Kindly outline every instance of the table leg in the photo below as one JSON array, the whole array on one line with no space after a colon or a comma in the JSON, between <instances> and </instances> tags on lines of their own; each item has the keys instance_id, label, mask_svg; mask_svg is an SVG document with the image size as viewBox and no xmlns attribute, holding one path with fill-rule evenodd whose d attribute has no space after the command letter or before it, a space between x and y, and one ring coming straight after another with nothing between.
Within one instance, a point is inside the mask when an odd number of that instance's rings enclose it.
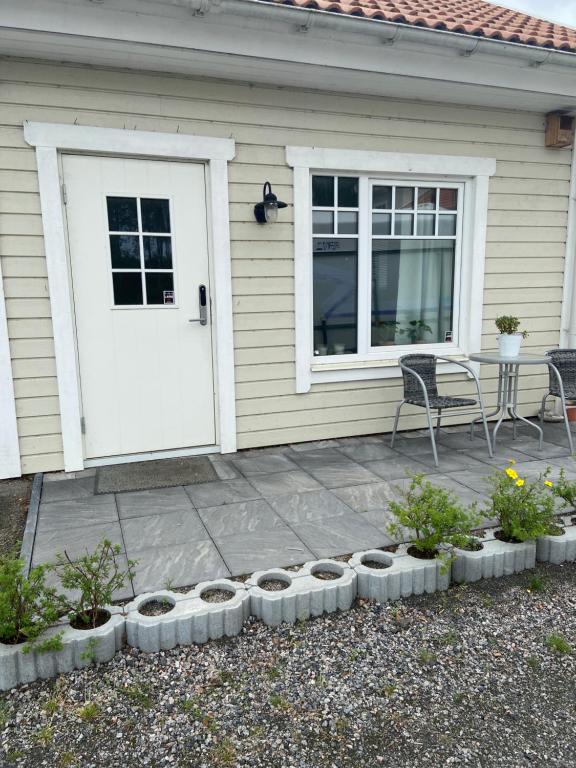
<instances>
[{"instance_id":1,"label":"table leg","mask_svg":"<svg viewBox=\"0 0 576 768\"><path fill-rule=\"evenodd\" d=\"M518 370L519 366L515 366L515 379L513 397L510 408L510 412L514 420L513 425L513 438L516 439L516 421L519 420L536 429L539 435L539 450L542 450L543 436L543 430L539 425L528 420L521 416L517 413L518 391L518 384L519 372Z\"/></svg>"}]
</instances>

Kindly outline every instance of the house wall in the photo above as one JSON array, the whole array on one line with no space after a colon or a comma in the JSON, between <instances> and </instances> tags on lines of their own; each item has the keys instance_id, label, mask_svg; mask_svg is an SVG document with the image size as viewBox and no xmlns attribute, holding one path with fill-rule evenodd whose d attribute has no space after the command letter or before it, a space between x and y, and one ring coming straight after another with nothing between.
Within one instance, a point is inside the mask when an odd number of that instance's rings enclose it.
<instances>
[{"instance_id":1,"label":"house wall","mask_svg":"<svg viewBox=\"0 0 576 768\"><path fill-rule=\"evenodd\" d=\"M262 182L269 180L279 198L292 203L292 172L285 162L285 145L297 145L496 157L497 171L490 184L484 301L483 350L495 348L494 317L505 312L519 315L530 334L524 348L537 353L558 344L570 171L570 152L544 149L544 119L542 114L381 99L197 80L181 77L4 61L0 73L0 254L6 298L23 471L54 470L63 466L57 386L35 155L23 138L23 120L200 134L235 139L238 153L229 168L238 444L241 448L390 430L394 406L401 395L399 379L314 385L310 394L295 394L293 243L292 207L283 210L276 225L260 227L253 221L252 205L261 198ZM548 374L528 369L521 382L521 413L535 413ZM494 367L482 370L486 400L494 403L496 384ZM404 420L405 428L421 424L415 417Z\"/></svg>"}]
</instances>

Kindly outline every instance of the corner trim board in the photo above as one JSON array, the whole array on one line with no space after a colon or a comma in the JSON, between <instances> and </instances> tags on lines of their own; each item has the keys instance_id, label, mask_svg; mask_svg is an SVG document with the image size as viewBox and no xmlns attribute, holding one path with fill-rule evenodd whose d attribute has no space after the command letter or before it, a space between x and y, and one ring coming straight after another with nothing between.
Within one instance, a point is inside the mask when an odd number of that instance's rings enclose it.
<instances>
[{"instance_id":1,"label":"corner trim board","mask_svg":"<svg viewBox=\"0 0 576 768\"><path fill-rule=\"evenodd\" d=\"M189 135L42 123L24 122L24 139L36 149L41 206L53 326L65 469L73 472L84 467L83 445L80 422L81 403L75 346L73 303L66 244L66 230L60 189L61 182L58 164L58 152L64 150L99 153L115 156L158 157L168 159L191 159L207 161L209 185L208 198L210 213L209 227L215 278L214 298L217 309L216 340L217 395L219 418L219 443L221 452L233 452L236 448L236 431L232 309L227 162L235 156L234 140ZM0 316L0 356L1 352L2 330Z\"/></svg>"},{"instance_id":2,"label":"corner trim board","mask_svg":"<svg viewBox=\"0 0 576 768\"><path fill-rule=\"evenodd\" d=\"M0 479L15 477L21 476L21 468L13 378L3 280L0 262Z\"/></svg>"}]
</instances>

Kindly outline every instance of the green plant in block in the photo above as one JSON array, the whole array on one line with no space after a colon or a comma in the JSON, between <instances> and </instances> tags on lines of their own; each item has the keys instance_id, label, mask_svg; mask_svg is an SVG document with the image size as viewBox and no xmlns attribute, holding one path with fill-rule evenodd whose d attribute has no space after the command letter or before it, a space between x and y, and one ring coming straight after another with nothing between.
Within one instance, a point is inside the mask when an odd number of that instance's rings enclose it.
<instances>
[{"instance_id":1,"label":"green plant in block","mask_svg":"<svg viewBox=\"0 0 576 768\"><path fill-rule=\"evenodd\" d=\"M441 545L450 545L464 548L468 547L473 539L470 531L480 523L481 517L477 512L475 503L468 508L461 504L455 494L451 491L433 484L417 474L413 476L409 488L404 492L401 502L391 502L390 507L396 520L388 526L392 536L401 536L405 528L413 530L416 537L411 547L413 555L424 558L432 558L438 556Z\"/></svg>"},{"instance_id":2,"label":"green plant in block","mask_svg":"<svg viewBox=\"0 0 576 768\"><path fill-rule=\"evenodd\" d=\"M570 481L566 476L565 469L561 467L558 479L554 483L548 479L544 481L554 496L561 499L564 503L565 507L572 511L576 510L576 481Z\"/></svg>"},{"instance_id":3,"label":"green plant in block","mask_svg":"<svg viewBox=\"0 0 576 768\"><path fill-rule=\"evenodd\" d=\"M491 499L494 515L498 518L502 533L501 538L507 541L518 542L530 540L556 531L558 527L555 519L554 498L545 485L550 472L550 468L536 480L530 481L522 478L514 468L512 461L510 466L495 473L490 479L492 486Z\"/></svg>"},{"instance_id":4,"label":"green plant in block","mask_svg":"<svg viewBox=\"0 0 576 768\"><path fill-rule=\"evenodd\" d=\"M55 590L45 584L46 566L37 566L26 576L24 570L24 562L14 554L0 557L0 642L6 644L25 643L24 651L28 652L33 649L39 652L62 649L61 632L43 640L41 634L56 622L60 615L58 597Z\"/></svg>"}]
</instances>

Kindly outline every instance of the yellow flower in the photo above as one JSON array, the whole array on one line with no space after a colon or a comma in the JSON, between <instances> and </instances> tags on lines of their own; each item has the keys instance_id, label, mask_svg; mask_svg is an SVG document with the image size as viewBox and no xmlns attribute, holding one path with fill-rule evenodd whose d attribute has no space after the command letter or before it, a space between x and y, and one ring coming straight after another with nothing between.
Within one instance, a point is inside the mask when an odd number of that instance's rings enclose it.
<instances>
[{"instance_id":1,"label":"yellow flower","mask_svg":"<svg viewBox=\"0 0 576 768\"><path fill-rule=\"evenodd\" d=\"M545 480L544 483L544 485L549 487L553 487L553 483L551 481L547 480Z\"/></svg>"},{"instance_id":2,"label":"yellow flower","mask_svg":"<svg viewBox=\"0 0 576 768\"><path fill-rule=\"evenodd\" d=\"M523 486L525 481L523 479L519 478L518 480L517 478L515 485L519 487L521 487Z\"/></svg>"},{"instance_id":3,"label":"yellow flower","mask_svg":"<svg viewBox=\"0 0 576 768\"><path fill-rule=\"evenodd\" d=\"M508 462L509 464L513 465L517 462L513 459L509 459Z\"/></svg>"},{"instance_id":4,"label":"yellow flower","mask_svg":"<svg viewBox=\"0 0 576 768\"><path fill-rule=\"evenodd\" d=\"M505 471L508 477L514 480L518 479L518 474L510 467L505 470Z\"/></svg>"}]
</instances>

